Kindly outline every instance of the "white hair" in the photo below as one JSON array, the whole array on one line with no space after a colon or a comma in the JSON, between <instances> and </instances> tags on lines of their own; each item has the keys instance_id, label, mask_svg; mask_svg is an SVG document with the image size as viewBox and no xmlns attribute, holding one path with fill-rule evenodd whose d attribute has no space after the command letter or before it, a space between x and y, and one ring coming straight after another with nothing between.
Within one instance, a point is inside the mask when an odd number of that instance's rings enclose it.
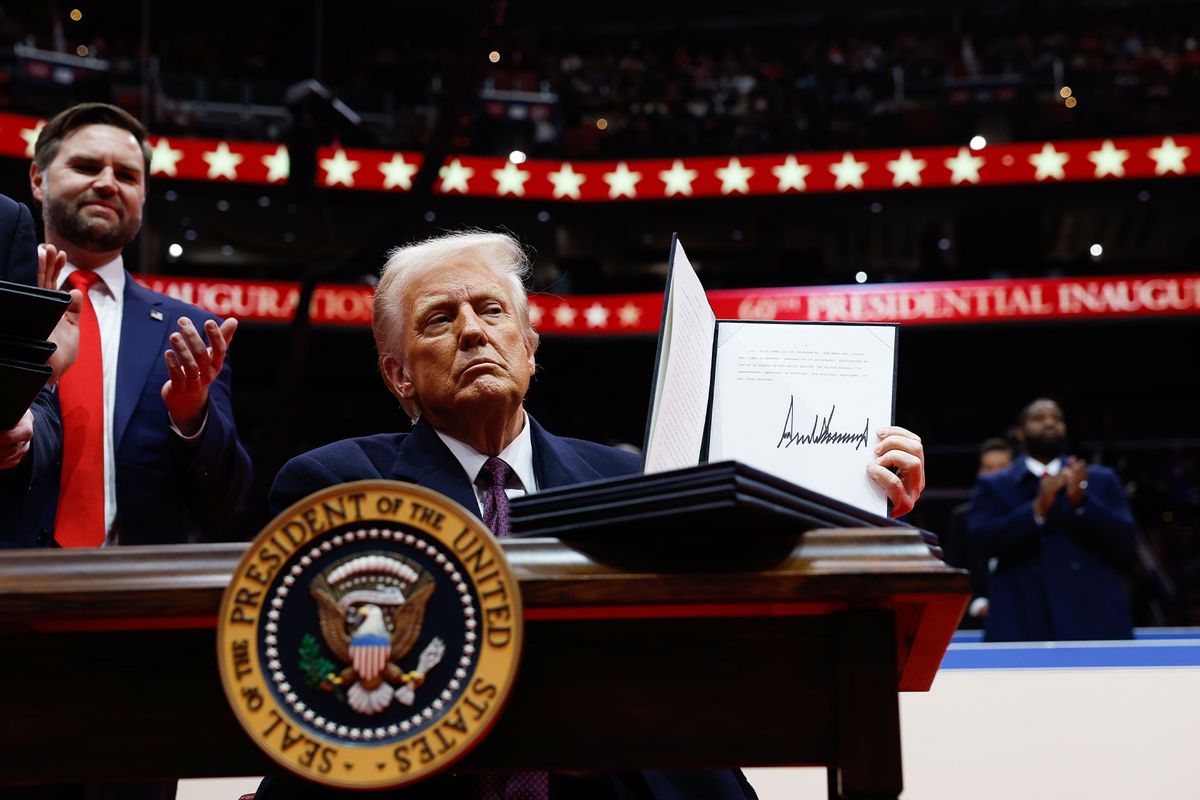
<instances>
[{"instance_id":1,"label":"white hair","mask_svg":"<svg viewBox=\"0 0 1200 800\"><path fill-rule=\"evenodd\" d=\"M407 321L403 317L403 305L400 301L407 287L407 276L424 269L466 258L477 259L494 271L508 286L526 338L532 348L537 348L538 335L530 322L527 293L524 282L531 270L529 257L524 247L510 234L468 229L449 233L392 249L381 271L373 303L372 327L381 370L385 356L398 355L403 359L403 333ZM419 417L419 406L398 397L404 409L414 421Z\"/></svg>"}]
</instances>

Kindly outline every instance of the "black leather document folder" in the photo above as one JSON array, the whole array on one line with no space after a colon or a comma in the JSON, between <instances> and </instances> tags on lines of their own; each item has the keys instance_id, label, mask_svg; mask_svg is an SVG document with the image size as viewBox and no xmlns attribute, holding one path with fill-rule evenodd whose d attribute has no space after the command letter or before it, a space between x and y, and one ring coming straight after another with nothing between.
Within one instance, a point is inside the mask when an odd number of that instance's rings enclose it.
<instances>
[{"instance_id":1,"label":"black leather document folder","mask_svg":"<svg viewBox=\"0 0 1200 800\"><path fill-rule=\"evenodd\" d=\"M7 360L0 358L0 430L8 430L16 425L52 374L50 365Z\"/></svg>"},{"instance_id":2,"label":"black leather document folder","mask_svg":"<svg viewBox=\"0 0 1200 800\"><path fill-rule=\"evenodd\" d=\"M738 462L724 461L673 471L624 477L539 492L514 500L511 505L512 537L553 536L599 560L662 569L668 560L675 568L720 569L725 567L743 569L749 564L770 562L790 552L804 532L818 528L880 528L909 526L833 499ZM936 546L936 536L922 532L929 545Z\"/></svg>"},{"instance_id":3,"label":"black leather document folder","mask_svg":"<svg viewBox=\"0 0 1200 800\"><path fill-rule=\"evenodd\" d=\"M0 334L44 341L50 334L70 303L70 293L46 289L0 280Z\"/></svg>"},{"instance_id":4,"label":"black leather document folder","mask_svg":"<svg viewBox=\"0 0 1200 800\"><path fill-rule=\"evenodd\" d=\"M55 343L47 341L16 336L0 335L0 359L23 362L34 364L45 364L58 347Z\"/></svg>"}]
</instances>

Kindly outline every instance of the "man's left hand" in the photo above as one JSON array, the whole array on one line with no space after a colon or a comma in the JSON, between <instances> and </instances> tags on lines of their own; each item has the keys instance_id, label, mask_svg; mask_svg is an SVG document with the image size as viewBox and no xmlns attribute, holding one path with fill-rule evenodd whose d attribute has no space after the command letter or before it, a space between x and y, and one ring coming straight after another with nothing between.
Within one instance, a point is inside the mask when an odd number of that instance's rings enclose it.
<instances>
[{"instance_id":1,"label":"man's left hand","mask_svg":"<svg viewBox=\"0 0 1200 800\"><path fill-rule=\"evenodd\" d=\"M920 437L904 428L897 426L890 426L880 429L877 434L881 440L874 450L877 455L875 462L866 466L870 476L885 492L892 503L892 517L899 517L911 511L925 487L925 470L923 446Z\"/></svg>"},{"instance_id":2,"label":"man's left hand","mask_svg":"<svg viewBox=\"0 0 1200 800\"><path fill-rule=\"evenodd\" d=\"M171 349L165 351L164 356L169 378L162 388L162 397L173 423L186 436L193 436L200 430L207 408L209 388L223 366L228 348L238 325L236 318L228 318L220 327L211 319L204 324L209 343L207 347L190 318L181 317L178 322L179 331L170 336Z\"/></svg>"}]
</instances>

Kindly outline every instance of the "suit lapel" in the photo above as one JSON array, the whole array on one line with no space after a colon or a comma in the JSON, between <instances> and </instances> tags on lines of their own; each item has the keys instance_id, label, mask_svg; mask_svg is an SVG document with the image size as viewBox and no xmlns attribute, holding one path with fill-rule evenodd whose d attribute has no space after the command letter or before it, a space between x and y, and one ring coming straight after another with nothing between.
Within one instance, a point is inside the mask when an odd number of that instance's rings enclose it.
<instances>
[{"instance_id":1,"label":"suit lapel","mask_svg":"<svg viewBox=\"0 0 1200 800\"><path fill-rule=\"evenodd\" d=\"M1023 454L1018 456L1014 463L1009 469L1008 478L1017 496L1027 500L1036 496L1039 488L1039 479L1029 470Z\"/></svg>"},{"instance_id":2,"label":"suit lapel","mask_svg":"<svg viewBox=\"0 0 1200 800\"><path fill-rule=\"evenodd\" d=\"M528 417L531 424L534 453L534 470L539 489L547 489L603 479L604 476L598 472L561 439L547 432L533 417Z\"/></svg>"},{"instance_id":3,"label":"suit lapel","mask_svg":"<svg viewBox=\"0 0 1200 800\"><path fill-rule=\"evenodd\" d=\"M138 285L132 275L126 271L121 328L121 342L117 372L117 383L114 413L114 450L119 452L122 437L157 359L162 358L169 329L165 315L159 314L157 319L151 316L151 311L162 304L162 298Z\"/></svg>"},{"instance_id":4,"label":"suit lapel","mask_svg":"<svg viewBox=\"0 0 1200 800\"><path fill-rule=\"evenodd\" d=\"M387 477L397 480L413 482L446 495L477 516L479 512L478 500L462 466L437 435L432 426L422 420L417 423L398 448L397 456Z\"/></svg>"},{"instance_id":5,"label":"suit lapel","mask_svg":"<svg viewBox=\"0 0 1200 800\"><path fill-rule=\"evenodd\" d=\"M473 488L461 465L428 423L420 420L400 445L388 478L413 482L444 494L478 515L478 501ZM534 471L540 490L603 479L603 475L598 472L561 439L547 432L533 417L529 416L534 453Z\"/></svg>"}]
</instances>

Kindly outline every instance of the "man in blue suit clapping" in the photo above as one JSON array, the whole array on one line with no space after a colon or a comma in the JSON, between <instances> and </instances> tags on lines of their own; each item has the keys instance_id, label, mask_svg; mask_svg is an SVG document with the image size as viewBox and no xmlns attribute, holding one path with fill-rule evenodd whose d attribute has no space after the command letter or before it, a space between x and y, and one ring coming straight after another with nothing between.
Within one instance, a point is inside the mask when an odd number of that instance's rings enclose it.
<instances>
[{"instance_id":1,"label":"man in blue suit clapping","mask_svg":"<svg viewBox=\"0 0 1200 800\"><path fill-rule=\"evenodd\" d=\"M1018 417L1017 438L1025 451L1007 471L981 476L973 493L969 532L986 556L996 563L989 581L989 609L984 628L986 641L1127 639L1132 637L1132 619L1121 578L1135 559L1136 528L1117 474L1109 468L1087 463L1067 453L1065 420L1061 407L1051 399L1038 399L1029 404Z\"/></svg>"},{"instance_id":2,"label":"man in blue suit clapping","mask_svg":"<svg viewBox=\"0 0 1200 800\"><path fill-rule=\"evenodd\" d=\"M0 530L0 547L61 546L76 547L174 543L230 537L229 522L242 507L249 492L251 465L234 426L230 397L230 370L224 358L237 321L216 319L200 309L141 287L124 267L122 251L140 230L151 157L145 130L135 118L116 106L91 103L71 107L48 121L36 141L30 175L33 198L41 205L47 243L67 255L59 287L81 291L79 355L57 385L57 399L63 422L62 451L58 467L43 483L37 518Z\"/></svg>"}]
</instances>

